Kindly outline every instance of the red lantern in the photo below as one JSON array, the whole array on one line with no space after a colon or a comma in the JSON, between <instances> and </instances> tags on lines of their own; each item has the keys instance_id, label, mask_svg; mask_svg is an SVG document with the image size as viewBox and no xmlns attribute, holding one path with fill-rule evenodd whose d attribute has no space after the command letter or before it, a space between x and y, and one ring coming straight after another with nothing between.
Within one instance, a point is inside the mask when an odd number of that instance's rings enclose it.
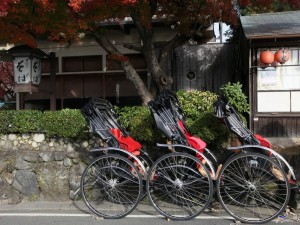
<instances>
[{"instance_id":1,"label":"red lantern","mask_svg":"<svg viewBox=\"0 0 300 225\"><path fill-rule=\"evenodd\" d=\"M275 67L275 69L278 65L276 64L278 64L275 60L270 64L263 63L259 57L258 62L258 67L262 68L263 69L264 69L269 66Z\"/></svg>"},{"instance_id":2,"label":"red lantern","mask_svg":"<svg viewBox=\"0 0 300 225\"><path fill-rule=\"evenodd\" d=\"M267 50L262 52L261 52L260 56L260 60L262 63L269 64L273 63L274 59L274 55L271 51Z\"/></svg>"},{"instance_id":3,"label":"red lantern","mask_svg":"<svg viewBox=\"0 0 300 225\"><path fill-rule=\"evenodd\" d=\"M278 63L282 64L286 62L290 59L290 52L286 50L283 48L284 49L280 49L277 51L276 52L274 56L274 58Z\"/></svg>"},{"instance_id":4,"label":"red lantern","mask_svg":"<svg viewBox=\"0 0 300 225\"><path fill-rule=\"evenodd\" d=\"M258 67L260 67L264 69L269 65L264 63L263 63L259 57L258 62Z\"/></svg>"}]
</instances>

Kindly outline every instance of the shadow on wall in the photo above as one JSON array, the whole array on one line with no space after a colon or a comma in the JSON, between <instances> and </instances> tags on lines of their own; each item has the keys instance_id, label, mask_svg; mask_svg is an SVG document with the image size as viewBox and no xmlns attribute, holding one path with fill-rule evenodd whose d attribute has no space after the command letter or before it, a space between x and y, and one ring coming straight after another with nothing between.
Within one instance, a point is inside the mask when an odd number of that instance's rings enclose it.
<instances>
[{"instance_id":1,"label":"shadow on wall","mask_svg":"<svg viewBox=\"0 0 300 225\"><path fill-rule=\"evenodd\" d=\"M281 154L293 168L298 182L300 181L300 137L293 137L296 133L293 126L287 122L283 125L282 121L277 121L277 118L273 118L268 123L262 124L255 124L257 131L256 133L264 137L271 142L273 150L274 150ZM289 120L284 120L287 121Z\"/></svg>"},{"instance_id":2,"label":"shadow on wall","mask_svg":"<svg viewBox=\"0 0 300 225\"><path fill-rule=\"evenodd\" d=\"M236 79L235 74L235 67L236 61L234 51L234 44L203 44L201 45L186 45L176 50L176 55L174 64L176 75L176 89L191 90L193 89L205 91L210 91L218 93L220 87L228 82ZM188 75L192 72L197 76L190 80Z\"/></svg>"}]
</instances>

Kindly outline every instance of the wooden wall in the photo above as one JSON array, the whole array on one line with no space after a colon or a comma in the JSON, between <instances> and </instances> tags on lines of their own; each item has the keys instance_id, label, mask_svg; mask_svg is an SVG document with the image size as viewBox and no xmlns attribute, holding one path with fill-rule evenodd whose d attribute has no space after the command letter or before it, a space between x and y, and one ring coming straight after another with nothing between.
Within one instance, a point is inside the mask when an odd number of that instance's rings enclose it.
<instances>
[{"instance_id":1,"label":"wooden wall","mask_svg":"<svg viewBox=\"0 0 300 225\"><path fill-rule=\"evenodd\" d=\"M298 117L290 117L286 116L277 117L279 116L269 117L265 117L261 116L255 121L254 122L254 132L266 137L300 137L300 118Z\"/></svg>"},{"instance_id":2,"label":"wooden wall","mask_svg":"<svg viewBox=\"0 0 300 225\"><path fill-rule=\"evenodd\" d=\"M236 58L233 44L227 44L213 44L191 45L187 45L180 48L175 51L175 57L173 58L175 78L175 89L180 90L178 89L190 90L194 89L204 91L211 91L219 93L219 88L224 84L236 78L235 70L235 66ZM196 77L192 80L187 79L187 73L191 71L195 72Z\"/></svg>"}]
</instances>

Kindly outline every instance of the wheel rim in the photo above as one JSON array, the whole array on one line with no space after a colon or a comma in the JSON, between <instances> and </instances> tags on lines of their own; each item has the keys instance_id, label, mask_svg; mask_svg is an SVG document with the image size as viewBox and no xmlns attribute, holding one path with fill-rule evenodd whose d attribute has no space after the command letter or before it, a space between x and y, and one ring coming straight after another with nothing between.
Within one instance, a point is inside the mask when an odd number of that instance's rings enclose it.
<instances>
[{"instance_id":1,"label":"wheel rim","mask_svg":"<svg viewBox=\"0 0 300 225\"><path fill-rule=\"evenodd\" d=\"M147 183L147 188L149 199L156 210L162 215L175 220L186 220L191 219L200 214L208 205L210 201L212 193L212 181L207 169L204 167L207 175L205 178L198 170L200 164L203 166L197 158L186 154L178 153L172 153L156 161L149 172Z\"/></svg>"},{"instance_id":2,"label":"wheel rim","mask_svg":"<svg viewBox=\"0 0 300 225\"><path fill-rule=\"evenodd\" d=\"M84 201L90 210L97 215L106 218L120 218L125 216L131 212L137 205L142 193L142 183L141 178L135 166L127 159L123 157L115 155L106 155L100 157L91 163L84 171L81 181L81 188Z\"/></svg>"},{"instance_id":3,"label":"wheel rim","mask_svg":"<svg viewBox=\"0 0 300 225\"><path fill-rule=\"evenodd\" d=\"M250 154L242 154L232 158L222 169L217 182L218 197L225 210L231 215L242 222L253 223L265 223L273 219L283 211L288 201L290 192L287 178L281 167L267 156L252 153Z\"/></svg>"}]
</instances>

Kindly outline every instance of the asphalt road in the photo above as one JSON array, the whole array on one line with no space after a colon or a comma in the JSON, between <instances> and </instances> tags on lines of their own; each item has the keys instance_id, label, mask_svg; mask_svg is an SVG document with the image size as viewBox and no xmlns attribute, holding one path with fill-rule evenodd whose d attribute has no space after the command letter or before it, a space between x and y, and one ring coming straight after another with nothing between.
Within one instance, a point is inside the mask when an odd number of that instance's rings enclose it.
<instances>
[{"instance_id":1,"label":"asphalt road","mask_svg":"<svg viewBox=\"0 0 300 225\"><path fill-rule=\"evenodd\" d=\"M0 224L3 225L58 225L110 225L140 225L144 224L151 225L169 225L173 224L175 225L179 224L198 225L234 225L239 224L235 222L235 221L228 217L217 217L206 215L200 216L195 219L187 221L168 221L164 218L154 216L140 215L131 215L127 217L122 219L108 220L104 220L91 216L83 214L79 215L73 215L35 214L29 214L27 215L0 215ZM289 224L299 224L299 220L298 222L288 219L280 221L273 221L268 223L269 225L282 224L280 223Z\"/></svg>"},{"instance_id":2,"label":"asphalt road","mask_svg":"<svg viewBox=\"0 0 300 225\"><path fill-rule=\"evenodd\" d=\"M31 202L14 205L0 205L0 225L173 225L171 224L178 225L184 224L193 225L236 225L237 223L223 211L216 212L206 211L196 218L188 221L169 221L157 214L155 210L147 204L140 204L135 211L130 214L125 218L119 219L104 219L91 215L82 201L74 202L69 202ZM287 218L280 220L269 222L268 225L272 225L284 223L285 224L300 224L291 214ZM299 212L297 210L297 218L300 218Z\"/></svg>"}]
</instances>

